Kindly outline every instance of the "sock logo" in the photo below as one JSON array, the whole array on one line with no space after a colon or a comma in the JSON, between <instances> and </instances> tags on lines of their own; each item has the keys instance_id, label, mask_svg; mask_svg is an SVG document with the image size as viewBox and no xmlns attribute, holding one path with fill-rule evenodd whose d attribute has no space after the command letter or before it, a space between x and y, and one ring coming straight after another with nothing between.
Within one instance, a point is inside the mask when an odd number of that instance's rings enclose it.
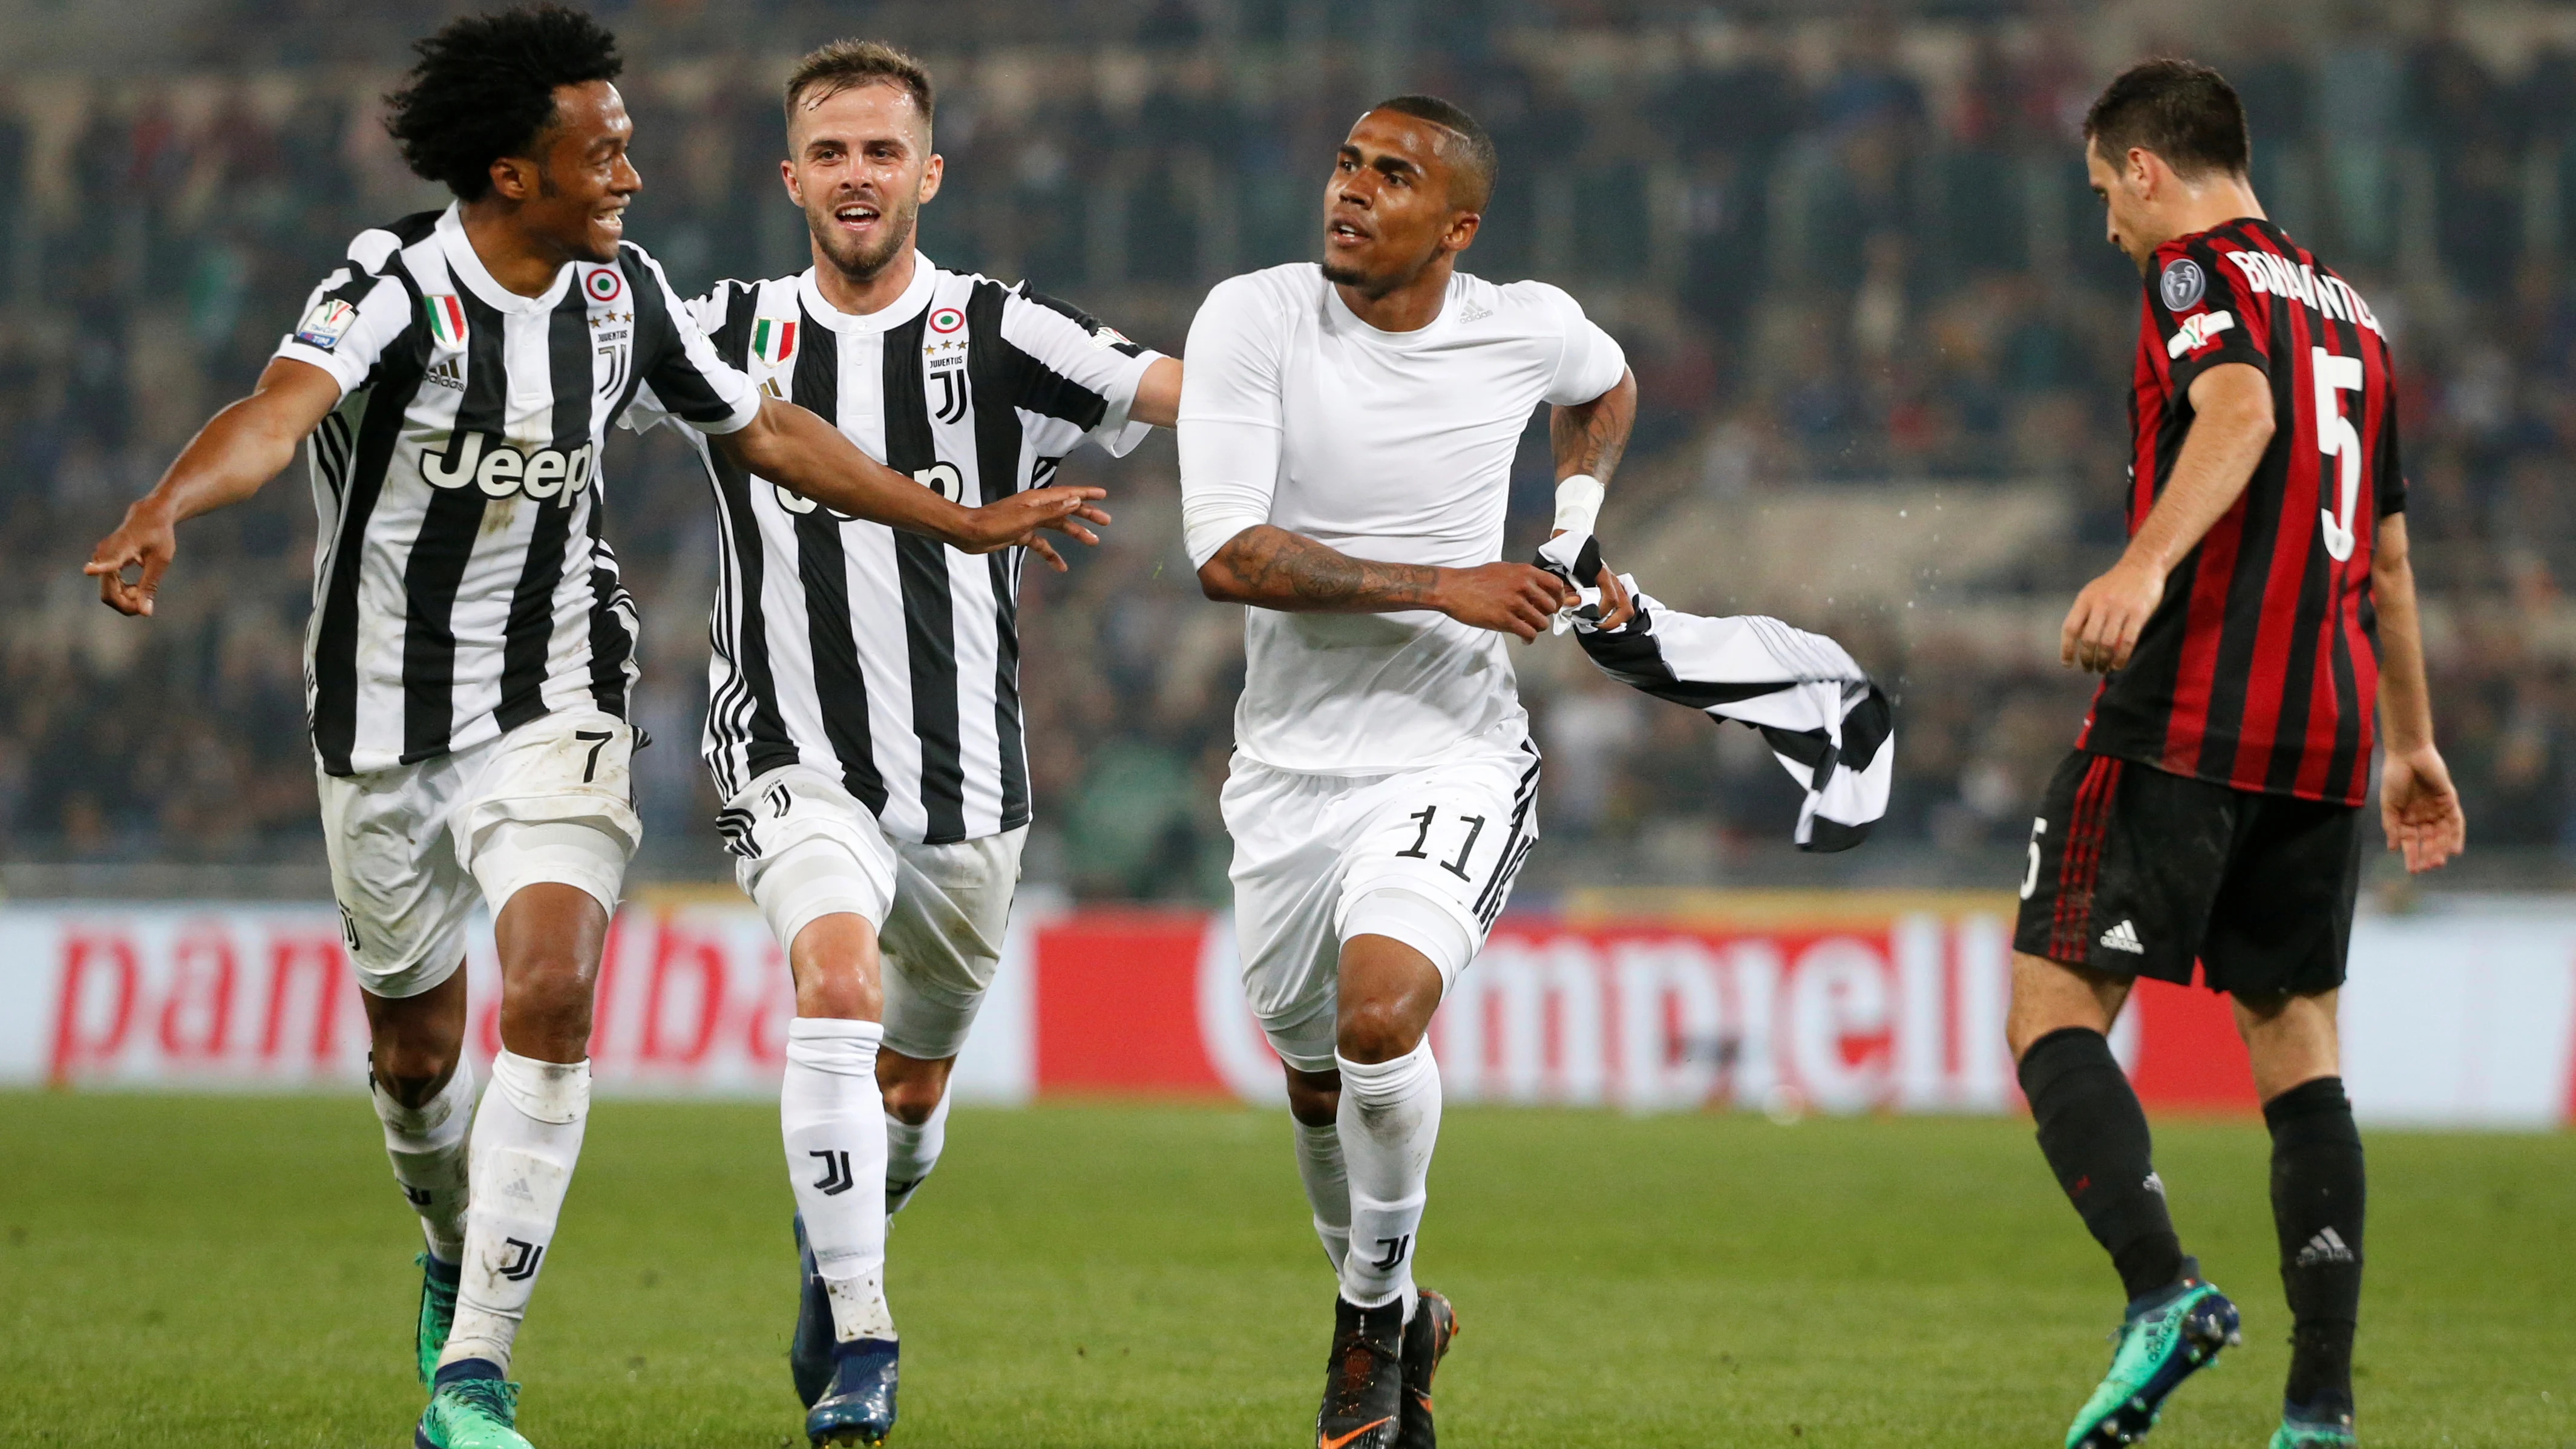
<instances>
[{"instance_id":1,"label":"sock logo","mask_svg":"<svg viewBox=\"0 0 2576 1449\"><path fill-rule=\"evenodd\" d=\"M898 1204L912 1193L927 1177L927 1173L910 1179L901 1181L888 1180L885 1189L889 1204Z\"/></svg>"},{"instance_id":2,"label":"sock logo","mask_svg":"<svg viewBox=\"0 0 2576 1449\"><path fill-rule=\"evenodd\" d=\"M409 1203L417 1208L426 1208L434 1203L434 1194L431 1189L407 1184L399 1184L404 1195Z\"/></svg>"},{"instance_id":3,"label":"sock logo","mask_svg":"<svg viewBox=\"0 0 2576 1449\"><path fill-rule=\"evenodd\" d=\"M2355 1255L2332 1226L2327 1226L2314 1236L2296 1255L2295 1262L2298 1266L2309 1266L2321 1263L2350 1263L2355 1261Z\"/></svg>"},{"instance_id":4,"label":"sock logo","mask_svg":"<svg viewBox=\"0 0 2576 1449\"><path fill-rule=\"evenodd\" d=\"M1379 1271L1390 1271L1403 1262L1409 1250L1412 1235L1407 1234L1389 1238L1380 1238L1376 1240L1385 1251L1384 1256L1370 1266Z\"/></svg>"},{"instance_id":5,"label":"sock logo","mask_svg":"<svg viewBox=\"0 0 2576 1449\"><path fill-rule=\"evenodd\" d=\"M2125 919L2102 934L2098 942L2105 948L2135 955L2145 955L2145 949L2131 920Z\"/></svg>"},{"instance_id":6,"label":"sock logo","mask_svg":"<svg viewBox=\"0 0 2576 1449\"><path fill-rule=\"evenodd\" d=\"M809 1151L809 1157L823 1159L823 1175L811 1185L827 1196L833 1196L849 1190L855 1185L851 1171L848 1151Z\"/></svg>"},{"instance_id":7,"label":"sock logo","mask_svg":"<svg viewBox=\"0 0 2576 1449\"><path fill-rule=\"evenodd\" d=\"M545 1246L512 1237L505 1239L505 1247L512 1250L512 1260L500 1268L500 1277L512 1282L523 1282L533 1277L538 1272L545 1250Z\"/></svg>"},{"instance_id":8,"label":"sock logo","mask_svg":"<svg viewBox=\"0 0 2576 1449\"><path fill-rule=\"evenodd\" d=\"M2166 1190L2159 1173L2152 1171L2142 1181L2141 1185L2144 1189L2161 1197L2165 1196Z\"/></svg>"}]
</instances>

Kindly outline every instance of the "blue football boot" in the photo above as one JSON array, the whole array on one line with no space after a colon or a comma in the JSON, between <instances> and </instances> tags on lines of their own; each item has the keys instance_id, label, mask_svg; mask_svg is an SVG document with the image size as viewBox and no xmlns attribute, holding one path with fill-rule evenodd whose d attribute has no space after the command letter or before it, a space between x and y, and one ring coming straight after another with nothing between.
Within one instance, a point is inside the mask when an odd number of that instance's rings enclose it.
<instances>
[{"instance_id":1,"label":"blue football boot","mask_svg":"<svg viewBox=\"0 0 2576 1449\"><path fill-rule=\"evenodd\" d=\"M2220 1349L2242 1342L2238 1310L2219 1290L2199 1277L2197 1263L2186 1259L2184 1281L2167 1296L2133 1309L2116 1335L2112 1367L2066 1432L2065 1449L2108 1449L2137 1442L2156 1424L2162 1403L2188 1376L2213 1362Z\"/></svg>"},{"instance_id":2,"label":"blue football boot","mask_svg":"<svg viewBox=\"0 0 2576 1449\"><path fill-rule=\"evenodd\" d=\"M805 1428L811 1446L882 1445L895 1423L899 1344L891 1339L860 1339L837 1344L833 1352L833 1371L826 1392L810 1407Z\"/></svg>"},{"instance_id":3,"label":"blue football boot","mask_svg":"<svg viewBox=\"0 0 2576 1449\"><path fill-rule=\"evenodd\" d=\"M833 1351L836 1335L826 1286L807 1240L800 1212L792 1222L801 1270L798 1311L788 1354L791 1375L800 1403L810 1409L831 1384L834 1371Z\"/></svg>"}]
</instances>

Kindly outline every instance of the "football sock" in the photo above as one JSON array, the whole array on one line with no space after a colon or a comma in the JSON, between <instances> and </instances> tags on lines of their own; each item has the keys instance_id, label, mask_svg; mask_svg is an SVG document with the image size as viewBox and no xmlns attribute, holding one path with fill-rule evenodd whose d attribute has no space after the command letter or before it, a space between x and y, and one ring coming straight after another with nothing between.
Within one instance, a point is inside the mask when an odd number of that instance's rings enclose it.
<instances>
[{"instance_id":1,"label":"football sock","mask_svg":"<svg viewBox=\"0 0 2576 1449\"><path fill-rule=\"evenodd\" d=\"M1312 1224L1337 1275L1342 1271L1351 1241L1351 1191L1336 1124L1313 1126L1292 1118L1296 1142L1298 1172L1312 1211Z\"/></svg>"},{"instance_id":2,"label":"football sock","mask_svg":"<svg viewBox=\"0 0 2576 1449\"><path fill-rule=\"evenodd\" d=\"M468 1193L467 1147L474 1095L474 1075L470 1060L462 1054L445 1085L420 1107L409 1107L392 1097L370 1076L370 1097L383 1128L387 1154L399 1186L418 1214L429 1253L446 1264L462 1261Z\"/></svg>"},{"instance_id":3,"label":"football sock","mask_svg":"<svg viewBox=\"0 0 2576 1449\"><path fill-rule=\"evenodd\" d=\"M2350 1364L2362 1278L2365 1181L2363 1148L2340 1077L2323 1077L2289 1089L2265 1104L2264 1115L2272 1137L2271 1190L2285 1294L2294 1319L2293 1350L2285 1397L2289 1404L2313 1412L2351 1412Z\"/></svg>"},{"instance_id":4,"label":"football sock","mask_svg":"<svg viewBox=\"0 0 2576 1449\"><path fill-rule=\"evenodd\" d=\"M472 1359L487 1360L506 1376L514 1340L551 1241L583 1138L590 1091L589 1062L554 1064L502 1051L492 1064L492 1078L474 1117L469 1155L470 1191L462 1272L453 1328L440 1358L442 1367Z\"/></svg>"},{"instance_id":5,"label":"football sock","mask_svg":"<svg viewBox=\"0 0 2576 1449\"><path fill-rule=\"evenodd\" d=\"M781 1098L782 1129L792 1188L830 1302L838 1341L896 1338L883 1290L888 1132L874 1067L884 1029L877 1022L799 1017L789 1024Z\"/></svg>"},{"instance_id":6,"label":"football sock","mask_svg":"<svg viewBox=\"0 0 2576 1449\"><path fill-rule=\"evenodd\" d=\"M1414 1298L1412 1263L1441 1113L1441 1083L1426 1039L1407 1054L1382 1063L1361 1064L1335 1054L1342 1080L1337 1127L1350 1189L1349 1249L1340 1274L1343 1298L1358 1308L1379 1307L1401 1297L1409 1314Z\"/></svg>"},{"instance_id":7,"label":"football sock","mask_svg":"<svg viewBox=\"0 0 2576 1449\"><path fill-rule=\"evenodd\" d=\"M2171 1286L2183 1275L2184 1258L2152 1160L2150 1133L2143 1109L2102 1034L2086 1028L2065 1028L2044 1036L2024 1053L2017 1072L2036 1121L2038 1142L2055 1176L2094 1236L2110 1254L2132 1304Z\"/></svg>"},{"instance_id":8,"label":"football sock","mask_svg":"<svg viewBox=\"0 0 2576 1449\"><path fill-rule=\"evenodd\" d=\"M890 1113L885 1114L886 1164L884 1183L885 1213L890 1217L901 1210L931 1173L943 1150L950 1098L945 1090L926 1121L918 1125L907 1123Z\"/></svg>"}]
</instances>

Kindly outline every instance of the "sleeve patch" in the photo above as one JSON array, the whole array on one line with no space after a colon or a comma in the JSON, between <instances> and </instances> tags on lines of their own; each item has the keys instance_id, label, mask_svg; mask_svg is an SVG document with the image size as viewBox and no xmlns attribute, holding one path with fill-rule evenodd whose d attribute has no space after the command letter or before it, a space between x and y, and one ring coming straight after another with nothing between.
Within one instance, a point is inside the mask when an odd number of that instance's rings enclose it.
<instances>
[{"instance_id":1,"label":"sleeve patch","mask_svg":"<svg viewBox=\"0 0 2576 1449\"><path fill-rule=\"evenodd\" d=\"M2206 293L2208 278L2198 262L2186 257L2171 261L2161 273L2158 284L2160 298L2169 312L2182 312L2199 303Z\"/></svg>"},{"instance_id":2,"label":"sleeve patch","mask_svg":"<svg viewBox=\"0 0 2576 1449\"><path fill-rule=\"evenodd\" d=\"M347 301L325 296L306 316L293 334L293 341L323 351L333 351L357 317L357 308Z\"/></svg>"},{"instance_id":3,"label":"sleeve patch","mask_svg":"<svg viewBox=\"0 0 2576 1449\"><path fill-rule=\"evenodd\" d=\"M2213 344L2218 334L2234 327L2234 319L2229 312L2221 310L2183 318L2175 333L2166 341L2169 358L2178 360Z\"/></svg>"}]
</instances>

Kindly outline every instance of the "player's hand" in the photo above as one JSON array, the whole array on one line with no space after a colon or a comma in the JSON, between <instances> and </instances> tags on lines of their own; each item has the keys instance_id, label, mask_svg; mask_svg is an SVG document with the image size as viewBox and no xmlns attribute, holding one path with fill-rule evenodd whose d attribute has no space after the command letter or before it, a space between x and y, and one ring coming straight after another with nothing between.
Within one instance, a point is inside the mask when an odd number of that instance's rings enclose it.
<instances>
[{"instance_id":1,"label":"player's hand","mask_svg":"<svg viewBox=\"0 0 2576 1449\"><path fill-rule=\"evenodd\" d=\"M1605 564L1598 573L1595 582L1601 593L1601 616L1598 628L1613 630L1622 627L1634 617L1635 608L1627 590L1614 571ZM1562 535L1565 530L1557 529L1550 534L1551 539Z\"/></svg>"},{"instance_id":2,"label":"player's hand","mask_svg":"<svg viewBox=\"0 0 2576 1449\"><path fill-rule=\"evenodd\" d=\"M1547 630L1553 615L1577 596L1556 576L1532 565L1494 561L1471 569L1441 569L1431 607L1471 626L1509 633L1528 643Z\"/></svg>"},{"instance_id":3,"label":"player's hand","mask_svg":"<svg viewBox=\"0 0 2576 1449\"><path fill-rule=\"evenodd\" d=\"M2106 674L2125 667L2148 619L2162 601L2165 577L2160 569L2124 556L2119 563L2084 587L2071 608L2061 631L2061 662L2095 673Z\"/></svg>"},{"instance_id":4,"label":"player's hand","mask_svg":"<svg viewBox=\"0 0 2576 1449\"><path fill-rule=\"evenodd\" d=\"M969 554L986 554L1010 547L1026 547L1059 572L1068 567L1051 543L1040 535L1044 531L1061 532L1086 545L1096 545L1099 539L1085 524L1109 525L1112 517L1094 502L1107 496L1105 488L1060 486L1023 491L968 512L959 536L947 541Z\"/></svg>"},{"instance_id":5,"label":"player's hand","mask_svg":"<svg viewBox=\"0 0 2576 1449\"><path fill-rule=\"evenodd\" d=\"M175 553L175 527L166 509L155 506L147 498L131 506L120 526L97 546L83 573L99 578L101 602L127 616L151 616L160 580ZM129 581L124 574L129 567L139 569L139 581Z\"/></svg>"},{"instance_id":6,"label":"player's hand","mask_svg":"<svg viewBox=\"0 0 2576 1449\"><path fill-rule=\"evenodd\" d=\"M2465 850L2465 813L2444 761L2430 744L2408 751L2389 750L2383 762L2381 814L2389 850L2400 852L2410 874L2437 869Z\"/></svg>"}]
</instances>

